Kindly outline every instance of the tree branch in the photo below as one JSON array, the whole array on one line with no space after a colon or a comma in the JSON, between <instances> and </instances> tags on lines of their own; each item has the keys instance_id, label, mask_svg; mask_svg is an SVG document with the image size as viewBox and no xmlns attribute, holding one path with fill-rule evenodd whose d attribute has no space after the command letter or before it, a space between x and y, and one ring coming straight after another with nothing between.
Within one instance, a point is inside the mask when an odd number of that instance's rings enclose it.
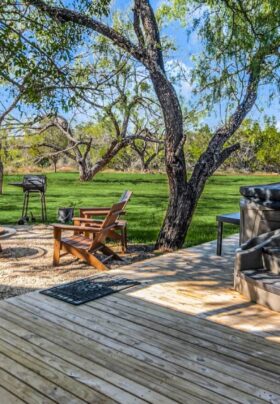
<instances>
[{"instance_id":1,"label":"tree branch","mask_svg":"<svg viewBox=\"0 0 280 404\"><path fill-rule=\"evenodd\" d=\"M235 144L230 146L223 149L219 156L219 158L216 162L213 167L213 172L214 172L229 158L231 154L240 149L240 144L238 143Z\"/></svg>"},{"instance_id":2,"label":"tree branch","mask_svg":"<svg viewBox=\"0 0 280 404\"><path fill-rule=\"evenodd\" d=\"M139 45L143 48L145 47L145 39L143 33L141 29L140 23L139 10L137 7L134 7L133 12L134 19L133 22L134 30L138 40Z\"/></svg>"},{"instance_id":3,"label":"tree branch","mask_svg":"<svg viewBox=\"0 0 280 404\"><path fill-rule=\"evenodd\" d=\"M155 67L160 66L161 70L165 73L164 61L163 60L162 49L159 31L154 12L150 4L149 0L135 0L135 8L137 9L137 13L141 16L141 19L144 29L146 46L149 58L149 60L155 62Z\"/></svg>"},{"instance_id":4,"label":"tree branch","mask_svg":"<svg viewBox=\"0 0 280 404\"><path fill-rule=\"evenodd\" d=\"M44 158L47 157L51 157L55 155L64 154L71 159L75 161L76 161L75 155L71 154L69 151L74 149L78 145L73 145L66 148L61 148L53 144L52 144L44 142L37 145L39 147L47 147L52 149L56 151L53 153L49 153L46 155L38 157L35 161L40 161Z\"/></svg>"},{"instance_id":5,"label":"tree branch","mask_svg":"<svg viewBox=\"0 0 280 404\"><path fill-rule=\"evenodd\" d=\"M60 22L71 22L83 27L88 28L110 39L113 43L121 48L133 56L138 60L145 64L147 61L147 57L143 49L140 48L134 44L119 32L112 28L93 18L91 18L81 13L65 8L61 7L57 7L46 4L46 2L42 0L24 0L26 4L29 4L46 13L51 17Z\"/></svg>"}]
</instances>

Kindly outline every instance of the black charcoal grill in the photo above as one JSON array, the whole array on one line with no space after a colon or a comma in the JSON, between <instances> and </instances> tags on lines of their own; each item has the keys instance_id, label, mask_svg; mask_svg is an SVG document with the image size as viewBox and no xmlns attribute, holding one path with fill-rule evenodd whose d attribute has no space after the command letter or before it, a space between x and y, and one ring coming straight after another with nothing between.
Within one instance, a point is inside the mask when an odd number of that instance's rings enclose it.
<instances>
[{"instance_id":1,"label":"black charcoal grill","mask_svg":"<svg viewBox=\"0 0 280 404\"><path fill-rule=\"evenodd\" d=\"M28 216L28 210L30 194L33 193L40 193L41 208L41 212L42 222L45 222L47 219L46 206L46 202L45 197L47 185L47 179L45 175L25 175L22 182L9 183L11 185L23 188L24 198L22 212L22 219L27 218Z\"/></svg>"}]
</instances>

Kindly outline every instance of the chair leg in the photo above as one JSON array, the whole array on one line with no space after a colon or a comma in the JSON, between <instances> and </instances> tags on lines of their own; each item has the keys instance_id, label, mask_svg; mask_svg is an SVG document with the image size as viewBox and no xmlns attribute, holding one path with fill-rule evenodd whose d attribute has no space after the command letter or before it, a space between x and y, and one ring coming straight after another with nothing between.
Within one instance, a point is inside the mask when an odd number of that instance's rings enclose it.
<instances>
[{"instance_id":1,"label":"chair leg","mask_svg":"<svg viewBox=\"0 0 280 404\"><path fill-rule=\"evenodd\" d=\"M59 240L55 240L54 242L54 246L53 261L53 266L58 266L59 264L60 258L60 254L61 244Z\"/></svg>"},{"instance_id":2,"label":"chair leg","mask_svg":"<svg viewBox=\"0 0 280 404\"><path fill-rule=\"evenodd\" d=\"M54 229L54 244L53 261L53 266L58 266L59 264L60 259L61 243L61 231L58 229Z\"/></svg>"},{"instance_id":3,"label":"chair leg","mask_svg":"<svg viewBox=\"0 0 280 404\"><path fill-rule=\"evenodd\" d=\"M128 244L127 233L127 225L125 225L124 228L124 237L125 253L126 253L128 248Z\"/></svg>"},{"instance_id":4,"label":"chair leg","mask_svg":"<svg viewBox=\"0 0 280 404\"><path fill-rule=\"evenodd\" d=\"M93 255L89 253L83 255L85 256L83 257L89 265L90 265L101 271L107 271L109 270L107 266L96 257Z\"/></svg>"},{"instance_id":5,"label":"chair leg","mask_svg":"<svg viewBox=\"0 0 280 404\"><path fill-rule=\"evenodd\" d=\"M125 224L122 228L121 226L121 242L122 252L125 253L127 252L127 227Z\"/></svg>"},{"instance_id":6,"label":"chair leg","mask_svg":"<svg viewBox=\"0 0 280 404\"><path fill-rule=\"evenodd\" d=\"M110 248L108 246L104 245L99 249L104 253L104 254L110 256L110 255L114 257L115 259L123 261L122 260L122 258L115 252Z\"/></svg>"},{"instance_id":7,"label":"chair leg","mask_svg":"<svg viewBox=\"0 0 280 404\"><path fill-rule=\"evenodd\" d=\"M124 227L122 227L121 230L121 247L122 253L125 253L126 252L125 239Z\"/></svg>"}]
</instances>

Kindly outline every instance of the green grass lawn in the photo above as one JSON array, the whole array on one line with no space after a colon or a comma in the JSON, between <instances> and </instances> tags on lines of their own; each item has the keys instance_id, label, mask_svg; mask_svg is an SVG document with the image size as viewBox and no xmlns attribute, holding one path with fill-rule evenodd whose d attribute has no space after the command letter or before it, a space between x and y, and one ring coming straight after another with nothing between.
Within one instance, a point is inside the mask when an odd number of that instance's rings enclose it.
<instances>
[{"instance_id":1,"label":"green grass lawn","mask_svg":"<svg viewBox=\"0 0 280 404\"><path fill-rule=\"evenodd\" d=\"M126 217L129 223L129 241L137 243L154 243L162 221L167 204L167 181L164 174L141 174L107 173L99 174L93 182L80 184L77 173L48 174L47 207L49 222L56 222L57 208L72 206L78 207L109 206L116 201L125 189L133 190L133 197L128 206ZM187 246L199 244L216 238L216 228L215 215L222 213L230 213L239 210L239 189L241 185L275 182L279 180L277 176L216 175L210 179L201 198L186 241ZM8 182L21 181L22 175L14 175L5 177L4 195L0 196L0 224L15 224L20 217L23 199L22 189L8 186ZM40 216L38 196L33 195L30 208L39 223ZM236 226L225 226L225 234L231 234L237 231Z\"/></svg>"}]
</instances>

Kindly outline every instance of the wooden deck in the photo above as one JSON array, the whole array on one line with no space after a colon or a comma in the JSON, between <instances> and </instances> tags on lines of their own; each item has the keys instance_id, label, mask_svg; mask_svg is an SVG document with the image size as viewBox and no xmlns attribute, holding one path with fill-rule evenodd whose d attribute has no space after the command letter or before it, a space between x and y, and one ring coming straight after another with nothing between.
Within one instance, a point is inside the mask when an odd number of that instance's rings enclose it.
<instances>
[{"instance_id":1,"label":"wooden deck","mask_svg":"<svg viewBox=\"0 0 280 404\"><path fill-rule=\"evenodd\" d=\"M114 271L142 281L141 286L77 307L58 301L35 292L0 302L0 404L27 403L107 403L111 402L128 403L233 403L258 403L265 402L280 403L280 315L246 301L232 290L233 252L236 241L234 237L226 240L225 257L214 256L215 244L211 243L156 258Z\"/></svg>"}]
</instances>

